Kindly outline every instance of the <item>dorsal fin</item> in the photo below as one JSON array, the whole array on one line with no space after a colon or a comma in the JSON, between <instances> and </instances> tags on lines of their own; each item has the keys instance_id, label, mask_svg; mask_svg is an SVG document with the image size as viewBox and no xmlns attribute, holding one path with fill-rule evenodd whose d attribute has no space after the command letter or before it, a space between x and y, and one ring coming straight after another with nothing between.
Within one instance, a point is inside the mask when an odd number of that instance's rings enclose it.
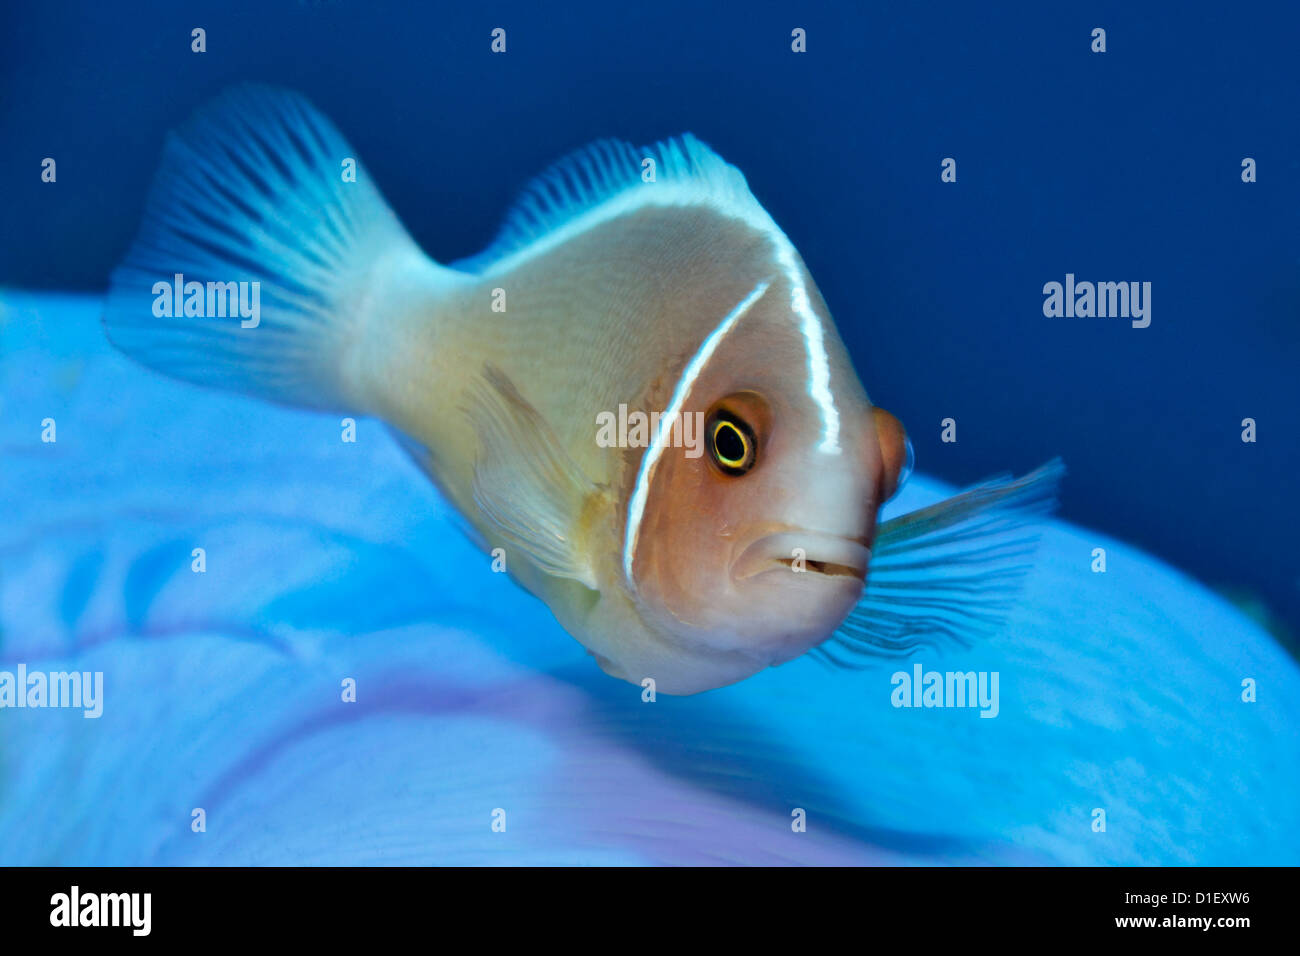
<instances>
[{"instance_id":1,"label":"dorsal fin","mask_svg":"<svg viewBox=\"0 0 1300 956\"><path fill-rule=\"evenodd\" d=\"M692 134L688 133L640 149L622 140L599 140L557 161L527 185L511 207L495 240L481 253L453 264L454 269L481 273L526 250L533 253L540 246L553 244L610 218L647 205L705 205L746 221L765 232L777 228L751 193L742 173ZM643 181L644 160L654 160L654 182Z\"/></svg>"}]
</instances>

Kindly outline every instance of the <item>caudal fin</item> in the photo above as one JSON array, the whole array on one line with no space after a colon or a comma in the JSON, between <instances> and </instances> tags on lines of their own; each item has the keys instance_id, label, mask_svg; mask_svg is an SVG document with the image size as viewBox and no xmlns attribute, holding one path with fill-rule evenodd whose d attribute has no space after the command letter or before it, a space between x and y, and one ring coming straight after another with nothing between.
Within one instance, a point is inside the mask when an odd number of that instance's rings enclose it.
<instances>
[{"instance_id":1,"label":"caudal fin","mask_svg":"<svg viewBox=\"0 0 1300 956\"><path fill-rule=\"evenodd\" d=\"M429 260L409 237L337 130L300 95L264 87L241 86L219 96L168 138L139 235L111 279L104 318L107 334L116 347L146 365L186 381L245 392L280 403L322 409L367 411L373 382L383 378L383 344L395 335L384 321L414 298L433 297L448 271Z\"/></svg>"}]
</instances>

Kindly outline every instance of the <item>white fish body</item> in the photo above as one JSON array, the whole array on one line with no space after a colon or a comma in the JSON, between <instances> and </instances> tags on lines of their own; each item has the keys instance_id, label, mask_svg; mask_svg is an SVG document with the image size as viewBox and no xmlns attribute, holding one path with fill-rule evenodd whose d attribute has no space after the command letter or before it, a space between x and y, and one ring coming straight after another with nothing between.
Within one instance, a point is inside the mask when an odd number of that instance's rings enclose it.
<instances>
[{"instance_id":1,"label":"white fish body","mask_svg":"<svg viewBox=\"0 0 1300 956\"><path fill-rule=\"evenodd\" d=\"M524 192L495 245L477 257L444 267L418 249L358 163L354 182L339 175L342 161L355 155L329 123L297 95L244 87L218 100L170 139L139 238L113 277L104 323L114 344L149 366L200 384L241 390L284 404L378 416L396 428L487 549L503 548L511 575L542 599L610 674L669 693L690 693L728 684L820 645L845 625L848 645L896 648L909 642L905 596L882 593L884 637L860 605L872 543L881 572L886 541L901 551L960 522L1000 505L1036 507L1056 476L1054 469L894 527L875 542L877 510L899 482L906 438L892 417L871 406L812 279L791 243L753 197L740 173L690 135L643 150L603 141L561 162ZM198 283L258 283L260 311L254 322L166 301L173 275ZM599 417L623 408L665 414L665 425L637 447L609 448L596 440ZM675 446L670 426L685 415L705 423L708 453L694 458ZM935 599L962 619L960 588ZM645 155L656 160L655 182L640 179Z\"/></svg>"}]
</instances>

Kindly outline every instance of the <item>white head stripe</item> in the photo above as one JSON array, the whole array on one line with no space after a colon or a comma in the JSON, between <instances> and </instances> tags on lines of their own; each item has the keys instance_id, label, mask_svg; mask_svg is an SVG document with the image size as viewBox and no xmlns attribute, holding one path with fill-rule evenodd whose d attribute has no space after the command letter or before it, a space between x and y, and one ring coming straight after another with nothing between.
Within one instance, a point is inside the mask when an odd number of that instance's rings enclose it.
<instances>
[{"instance_id":1,"label":"white head stripe","mask_svg":"<svg viewBox=\"0 0 1300 956\"><path fill-rule=\"evenodd\" d=\"M629 586L635 590L632 571L634 553L652 476L676 420L695 380L719 344L735 324L765 294L770 282L762 281L733 308L703 342L686 366L674 392L669 407L660 418L658 431L642 457L633 493L629 501L623 556L623 566Z\"/></svg>"}]
</instances>

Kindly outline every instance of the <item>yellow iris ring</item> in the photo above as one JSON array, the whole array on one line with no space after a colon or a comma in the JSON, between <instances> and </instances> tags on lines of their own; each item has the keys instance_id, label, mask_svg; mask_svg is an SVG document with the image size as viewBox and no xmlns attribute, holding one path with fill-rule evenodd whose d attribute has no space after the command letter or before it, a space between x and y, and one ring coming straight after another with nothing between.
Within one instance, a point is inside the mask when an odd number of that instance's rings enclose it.
<instances>
[{"instance_id":1,"label":"yellow iris ring","mask_svg":"<svg viewBox=\"0 0 1300 956\"><path fill-rule=\"evenodd\" d=\"M712 450L715 458L720 465L727 469L738 470L745 468L751 459L752 447L748 436L734 423L725 419L719 419L714 424L711 436ZM722 450L719 443L719 437L725 430L730 431L740 443L741 453L739 457L732 457L725 454Z\"/></svg>"}]
</instances>

